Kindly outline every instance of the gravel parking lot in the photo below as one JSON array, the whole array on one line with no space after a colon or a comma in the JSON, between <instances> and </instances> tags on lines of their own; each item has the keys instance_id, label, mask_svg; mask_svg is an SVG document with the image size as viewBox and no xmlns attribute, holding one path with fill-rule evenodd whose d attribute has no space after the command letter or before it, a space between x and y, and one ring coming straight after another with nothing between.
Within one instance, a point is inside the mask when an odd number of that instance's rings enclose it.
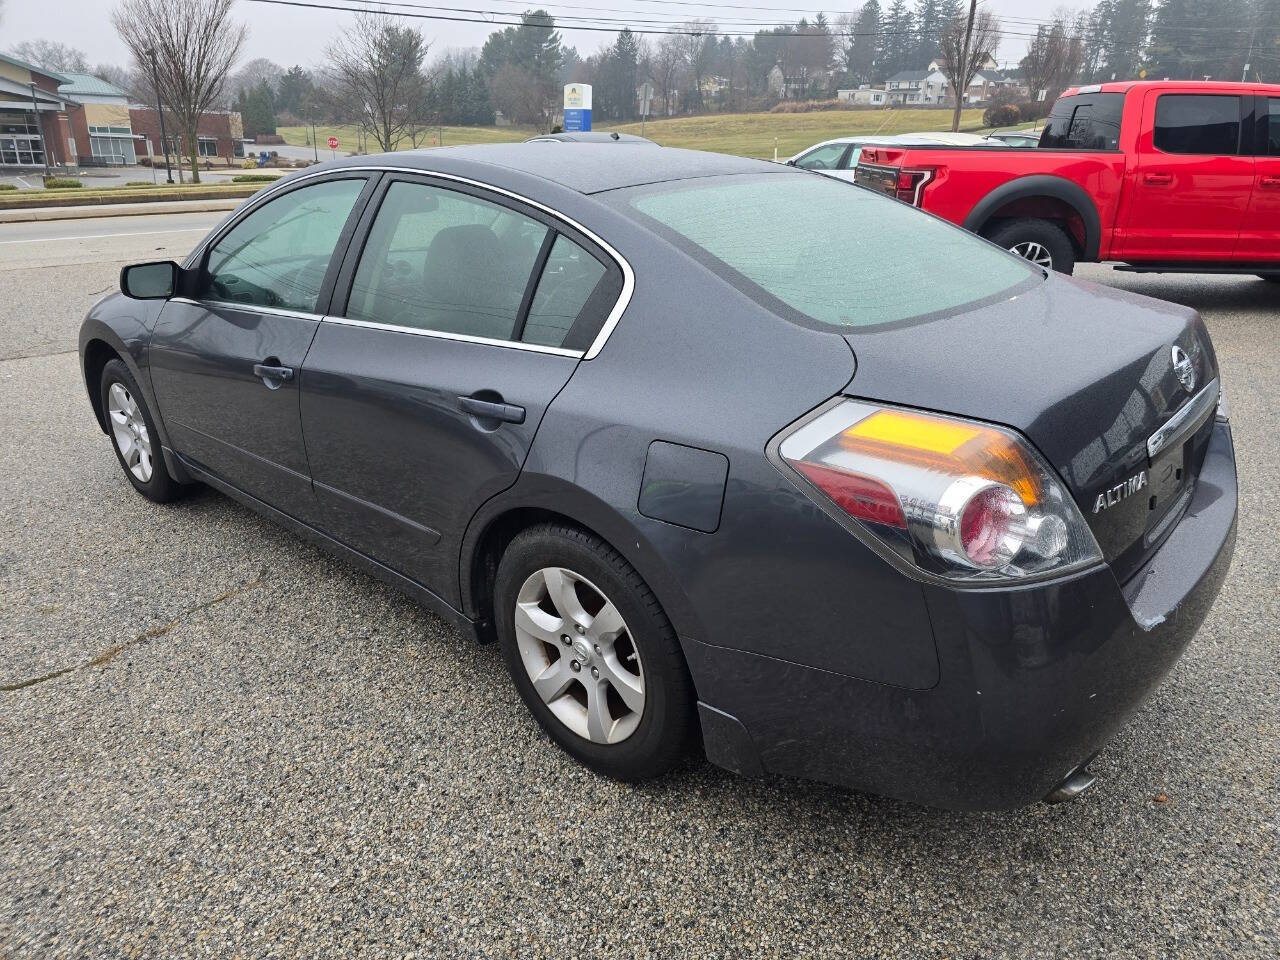
<instances>
[{"instance_id":1,"label":"gravel parking lot","mask_svg":"<svg viewBox=\"0 0 1280 960\"><path fill-rule=\"evenodd\" d=\"M218 216L184 216L0 226L0 685L0 957L455 956L1276 957L1280 952L1280 868L1277 859L1280 513L1272 486L1280 474L1279 287L1243 277L1135 277L1087 266L1081 275L1189 304L1204 312L1216 340L1233 414L1242 485L1240 538L1233 573L1205 627L1161 690L1094 762L1100 786L1078 803L988 815L951 814L803 782L743 780L699 762L662 782L635 788L599 779L570 761L534 726L506 677L496 648L471 646L436 617L211 491L160 508L130 490L87 406L73 348L84 308L115 283L120 262L179 254Z\"/></svg>"}]
</instances>

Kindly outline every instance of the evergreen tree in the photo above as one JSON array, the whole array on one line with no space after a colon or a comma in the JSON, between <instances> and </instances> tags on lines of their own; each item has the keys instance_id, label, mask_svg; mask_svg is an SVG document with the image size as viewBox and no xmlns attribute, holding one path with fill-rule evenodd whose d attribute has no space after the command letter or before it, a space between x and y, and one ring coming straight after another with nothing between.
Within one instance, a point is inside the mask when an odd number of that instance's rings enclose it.
<instances>
[{"instance_id":1,"label":"evergreen tree","mask_svg":"<svg viewBox=\"0 0 1280 960\"><path fill-rule=\"evenodd\" d=\"M882 46L881 51L882 71L886 77L898 72L920 66L912 63L915 47L914 20L905 0L894 0L882 20Z\"/></svg>"},{"instance_id":2,"label":"evergreen tree","mask_svg":"<svg viewBox=\"0 0 1280 960\"><path fill-rule=\"evenodd\" d=\"M868 0L861 9L854 26L848 57L850 80L853 84L872 83L880 76L878 42L880 38L881 22L881 12L878 0Z\"/></svg>"},{"instance_id":3,"label":"evergreen tree","mask_svg":"<svg viewBox=\"0 0 1280 960\"><path fill-rule=\"evenodd\" d=\"M1143 55L1150 26L1151 14L1151 0L1114 0L1110 5L1109 19L1101 29L1107 39L1102 58L1101 81L1134 79L1142 66Z\"/></svg>"}]
</instances>

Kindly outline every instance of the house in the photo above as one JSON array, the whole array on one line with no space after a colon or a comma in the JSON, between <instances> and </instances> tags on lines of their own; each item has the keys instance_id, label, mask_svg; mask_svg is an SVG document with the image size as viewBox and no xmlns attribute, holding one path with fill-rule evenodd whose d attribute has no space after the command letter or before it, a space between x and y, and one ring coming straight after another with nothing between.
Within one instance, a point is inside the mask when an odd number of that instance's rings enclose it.
<instances>
[{"instance_id":1,"label":"house","mask_svg":"<svg viewBox=\"0 0 1280 960\"><path fill-rule=\"evenodd\" d=\"M979 71L998 71L999 63L989 54L984 54L981 61L978 65ZM928 71L932 72L936 71L945 72L946 66L948 62L945 57L938 56L931 60L927 66Z\"/></svg>"},{"instance_id":2,"label":"house","mask_svg":"<svg viewBox=\"0 0 1280 960\"><path fill-rule=\"evenodd\" d=\"M885 87L874 87L868 84L862 84L858 88L844 89L838 89L837 94L837 100L859 106L884 106L888 103Z\"/></svg>"},{"instance_id":3,"label":"house","mask_svg":"<svg viewBox=\"0 0 1280 960\"><path fill-rule=\"evenodd\" d=\"M822 70L811 70L806 67L801 67L792 72L786 72L780 63L776 63L766 76L766 88L772 96L782 99L806 99L810 94L810 90L816 86L824 89L828 87L830 82L830 74Z\"/></svg>"},{"instance_id":4,"label":"house","mask_svg":"<svg viewBox=\"0 0 1280 960\"><path fill-rule=\"evenodd\" d=\"M943 102L946 79L941 73L933 70L920 69L901 71L888 78L885 83L886 103L893 104L938 104Z\"/></svg>"}]
</instances>

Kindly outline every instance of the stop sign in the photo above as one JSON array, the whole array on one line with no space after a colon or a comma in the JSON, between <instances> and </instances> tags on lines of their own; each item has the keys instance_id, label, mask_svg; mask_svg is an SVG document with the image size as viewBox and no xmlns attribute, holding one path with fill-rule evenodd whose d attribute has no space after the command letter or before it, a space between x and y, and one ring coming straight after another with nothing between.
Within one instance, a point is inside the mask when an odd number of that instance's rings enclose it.
<instances>
[{"instance_id":1,"label":"stop sign","mask_svg":"<svg viewBox=\"0 0 1280 960\"><path fill-rule=\"evenodd\" d=\"M327 140L328 147L332 150L337 150L339 143L338 138L334 136L330 136Z\"/></svg>"}]
</instances>

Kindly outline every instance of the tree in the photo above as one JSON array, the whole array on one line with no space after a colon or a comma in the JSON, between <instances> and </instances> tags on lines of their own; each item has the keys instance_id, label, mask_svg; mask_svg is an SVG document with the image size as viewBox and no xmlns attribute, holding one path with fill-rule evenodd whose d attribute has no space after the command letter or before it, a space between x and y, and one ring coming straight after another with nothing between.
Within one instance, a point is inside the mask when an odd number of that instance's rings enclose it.
<instances>
[{"instance_id":1,"label":"tree","mask_svg":"<svg viewBox=\"0 0 1280 960\"><path fill-rule=\"evenodd\" d=\"M1126 80L1137 76L1148 34L1152 9L1151 0L1113 0L1108 5L1106 23L1099 26L1100 33L1107 38L1103 53L1099 80Z\"/></svg>"},{"instance_id":2,"label":"tree","mask_svg":"<svg viewBox=\"0 0 1280 960\"><path fill-rule=\"evenodd\" d=\"M275 105L275 96L266 78L259 80L256 86L240 90L234 103L234 109L241 114L245 137L255 138L262 134L274 134L276 130Z\"/></svg>"},{"instance_id":3,"label":"tree","mask_svg":"<svg viewBox=\"0 0 1280 960\"><path fill-rule=\"evenodd\" d=\"M685 64L683 39L675 35L666 35L661 38L651 59L652 77L662 100L664 115L671 115L676 110L676 99L680 78L680 73Z\"/></svg>"},{"instance_id":4,"label":"tree","mask_svg":"<svg viewBox=\"0 0 1280 960\"><path fill-rule=\"evenodd\" d=\"M112 21L121 38L130 49L138 69L148 70L154 55L156 77L165 106L172 115L188 153L194 183L200 182L197 161L199 120L221 96L230 68L238 57L247 34L245 26L230 18L232 0L124 0L112 13Z\"/></svg>"},{"instance_id":5,"label":"tree","mask_svg":"<svg viewBox=\"0 0 1280 960\"><path fill-rule=\"evenodd\" d=\"M306 105L309 101L314 87L311 74L301 66L295 65L280 77L276 85L276 105L279 112L298 118L306 117Z\"/></svg>"},{"instance_id":6,"label":"tree","mask_svg":"<svg viewBox=\"0 0 1280 960\"><path fill-rule=\"evenodd\" d=\"M968 16L952 18L940 39L940 47L943 61L942 68L955 98L951 130L958 131L965 94L984 60L989 56L994 58L1000 39L1000 23L988 9L976 13L976 0L971 0Z\"/></svg>"},{"instance_id":7,"label":"tree","mask_svg":"<svg viewBox=\"0 0 1280 960\"><path fill-rule=\"evenodd\" d=\"M1162 0L1155 11L1151 26L1151 36L1146 58L1148 72L1152 78L1197 79L1204 77L1221 80L1240 79L1249 40L1248 14L1242 0ZM1243 25L1235 28L1226 25Z\"/></svg>"},{"instance_id":8,"label":"tree","mask_svg":"<svg viewBox=\"0 0 1280 960\"><path fill-rule=\"evenodd\" d=\"M493 106L514 122L535 124L544 129L549 129L552 118L559 111L561 86L559 73L565 58L560 35L554 28L554 18L542 9L521 14L521 23L490 34L481 51L480 64L490 82L490 90ZM527 84L529 89L519 89L519 83Z\"/></svg>"},{"instance_id":9,"label":"tree","mask_svg":"<svg viewBox=\"0 0 1280 960\"><path fill-rule=\"evenodd\" d=\"M260 83L265 81L274 93L275 88L284 71L281 66L266 58L255 58L236 71L229 84L230 89L238 94L241 90L252 90L258 87Z\"/></svg>"},{"instance_id":10,"label":"tree","mask_svg":"<svg viewBox=\"0 0 1280 960\"><path fill-rule=\"evenodd\" d=\"M38 39L29 41L23 41L12 48L12 54L17 58L39 67L57 72L74 72L83 73L88 71L88 62L84 52L61 42Z\"/></svg>"},{"instance_id":11,"label":"tree","mask_svg":"<svg viewBox=\"0 0 1280 960\"><path fill-rule=\"evenodd\" d=\"M904 0L894 0L882 20L881 45L880 58L884 75L890 76L896 73L916 66L911 62L915 51L915 34L913 17Z\"/></svg>"},{"instance_id":12,"label":"tree","mask_svg":"<svg viewBox=\"0 0 1280 960\"><path fill-rule=\"evenodd\" d=\"M688 70L688 91L687 104L696 110L704 106L703 86L710 66L714 58L716 25L708 21L691 21L681 26L685 33L679 36L680 46L685 64Z\"/></svg>"},{"instance_id":13,"label":"tree","mask_svg":"<svg viewBox=\"0 0 1280 960\"><path fill-rule=\"evenodd\" d=\"M363 132L372 136L383 153L394 150L421 116L424 80L421 70L429 46L419 31L397 19L362 12L355 17L352 27L328 46L326 53L337 113L347 120L355 119Z\"/></svg>"},{"instance_id":14,"label":"tree","mask_svg":"<svg viewBox=\"0 0 1280 960\"><path fill-rule=\"evenodd\" d=\"M878 0L868 0L861 9L854 24L852 38L847 59L849 78L853 84L871 83L876 79L879 53L877 42L881 28L881 12Z\"/></svg>"},{"instance_id":15,"label":"tree","mask_svg":"<svg viewBox=\"0 0 1280 960\"><path fill-rule=\"evenodd\" d=\"M1032 99L1038 99L1038 90L1046 90L1045 103L1052 103L1064 89L1072 83L1084 63L1084 44L1080 35L1072 33L1073 25L1068 23L1065 14L1058 14L1050 25L1040 25L1020 65L1028 84Z\"/></svg>"}]
</instances>

